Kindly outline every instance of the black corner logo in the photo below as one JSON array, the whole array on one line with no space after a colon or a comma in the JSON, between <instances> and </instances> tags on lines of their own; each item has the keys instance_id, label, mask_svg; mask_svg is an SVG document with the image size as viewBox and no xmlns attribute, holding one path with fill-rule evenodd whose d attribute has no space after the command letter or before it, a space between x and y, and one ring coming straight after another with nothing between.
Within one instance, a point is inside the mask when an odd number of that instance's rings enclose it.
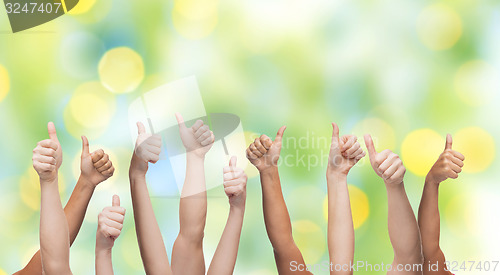
<instances>
[{"instance_id":1,"label":"black corner logo","mask_svg":"<svg viewBox=\"0 0 500 275\"><path fill-rule=\"evenodd\" d=\"M55 19L73 9L80 0L4 0L6 10L10 22L11 28L14 33L29 29L48 22Z\"/></svg>"}]
</instances>

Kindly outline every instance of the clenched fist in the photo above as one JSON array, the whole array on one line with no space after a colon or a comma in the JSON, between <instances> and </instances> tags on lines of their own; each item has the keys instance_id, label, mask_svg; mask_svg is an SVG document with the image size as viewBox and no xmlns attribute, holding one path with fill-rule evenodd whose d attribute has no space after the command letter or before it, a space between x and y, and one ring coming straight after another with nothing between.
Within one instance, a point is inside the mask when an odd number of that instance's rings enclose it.
<instances>
[{"instance_id":1,"label":"clenched fist","mask_svg":"<svg viewBox=\"0 0 500 275\"><path fill-rule=\"evenodd\" d=\"M101 149L90 153L89 148L89 144L88 139L84 136L82 136L82 143L81 166L81 172L83 177L94 187L96 186L110 177L114 174L115 169L108 155Z\"/></svg>"},{"instance_id":2,"label":"clenched fist","mask_svg":"<svg viewBox=\"0 0 500 275\"><path fill-rule=\"evenodd\" d=\"M161 136L157 134L152 135L147 133L144 126L141 122L137 122L138 132L138 136L136 142L134 153L142 161L140 169L146 172L148 167L148 163L155 163L159 160L159 156L161 152L161 144L162 146Z\"/></svg>"},{"instance_id":3,"label":"clenched fist","mask_svg":"<svg viewBox=\"0 0 500 275\"><path fill-rule=\"evenodd\" d=\"M184 120L181 114L176 113L176 117L179 127L180 134L182 142L185 148L187 153L193 152L200 157L204 157L209 150L212 146L215 140L213 132L209 128L209 126L204 124L202 120L197 120L193 126L189 128L186 127Z\"/></svg>"},{"instance_id":4,"label":"clenched fist","mask_svg":"<svg viewBox=\"0 0 500 275\"><path fill-rule=\"evenodd\" d=\"M33 166L39 175L40 179L44 181L54 181L57 177L58 170L62 163L62 150L59 142L54 124L50 121L48 124L48 133L50 138L39 142L33 151Z\"/></svg>"},{"instance_id":5,"label":"clenched fist","mask_svg":"<svg viewBox=\"0 0 500 275\"><path fill-rule=\"evenodd\" d=\"M452 138L450 134L448 134L446 140L445 150L440 156L427 175L426 182L431 182L437 184L449 178L456 179L461 171L464 164L465 157L460 153L456 151L452 150Z\"/></svg>"},{"instance_id":6,"label":"clenched fist","mask_svg":"<svg viewBox=\"0 0 500 275\"><path fill-rule=\"evenodd\" d=\"M385 150L379 153L377 153L374 146L373 141L370 135L365 135L365 143L367 147L368 152L371 164L376 173L383 179L386 184L390 185L395 184L402 184L406 170L401 160L398 155L394 153L390 150Z\"/></svg>"},{"instance_id":7,"label":"clenched fist","mask_svg":"<svg viewBox=\"0 0 500 275\"><path fill-rule=\"evenodd\" d=\"M263 134L260 138L256 138L254 142L250 144L246 151L246 155L250 162L261 172L273 167L276 167L279 159L282 145L282 140L283 136L286 126L282 126L278 131L274 142L267 136Z\"/></svg>"},{"instance_id":8,"label":"clenched fist","mask_svg":"<svg viewBox=\"0 0 500 275\"><path fill-rule=\"evenodd\" d=\"M231 206L238 207L244 207L246 198L246 192L247 176L243 169L236 167L237 158L234 155L230 160L229 165L223 168L224 189L226 194L229 198L229 202Z\"/></svg>"},{"instance_id":9,"label":"clenched fist","mask_svg":"<svg viewBox=\"0 0 500 275\"><path fill-rule=\"evenodd\" d=\"M96 237L96 250L110 250L113 246L115 241L119 236L123 227L124 217L125 213L125 209L120 206L120 197L114 194L113 199L112 206L104 208L102 212L98 216L98 227Z\"/></svg>"},{"instance_id":10,"label":"clenched fist","mask_svg":"<svg viewBox=\"0 0 500 275\"><path fill-rule=\"evenodd\" d=\"M332 139L331 144L329 156L328 169L328 173L339 173L345 175L347 175L350 169L362 158L366 155L359 143L356 136L352 135L345 135L340 138L339 135L339 129L336 123L332 123L333 129Z\"/></svg>"}]
</instances>

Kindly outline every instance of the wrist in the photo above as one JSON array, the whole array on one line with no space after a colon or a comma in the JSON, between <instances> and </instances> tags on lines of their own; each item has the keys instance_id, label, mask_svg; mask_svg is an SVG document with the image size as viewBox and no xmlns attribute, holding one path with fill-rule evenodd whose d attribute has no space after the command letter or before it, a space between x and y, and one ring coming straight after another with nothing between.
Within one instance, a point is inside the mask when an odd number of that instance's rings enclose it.
<instances>
[{"instance_id":1,"label":"wrist","mask_svg":"<svg viewBox=\"0 0 500 275\"><path fill-rule=\"evenodd\" d=\"M245 202L242 203L238 205L232 205L231 203L230 208L230 213L241 214L243 214L245 211Z\"/></svg>"},{"instance_id":2,"label":"wrist","mask_svg":"<svg viewBox=\"0 0 500 275\"><path fill-rule=\"evenodd\" d=\"M191 151L187 151L186 156L187 158L192 159L205 160L205 157L206 153L200 153L195 151L197 150L193 150Z\"/></svg>"},{"instance_id":3,"label":"wrist","mask_svg":"<svg viewBox=\"0 0 500 275\"><path fill-rule=\"evenodd\" d=\"M97 242L95 251L96 257L105 256L110 256L112 253L112 247L108 247L100 245L99 242Z\"/></svg>"},{"instance_id":4,"label":"wrist","mask_svg":"<svg viewBox=\"0 0 500 275\"><path fill-rule=\"evenodd\" d=\"M329 167L326 174L327 180L333 180L337 181L344 180L346 181L348 173L348 172L337 171L331 170Z\"/></svg>"},{"instance_id":5,"label":"wrist","mask_svg":"<svg viewBox=\"0 0 500 275\"><path fill-rule=\"evenodd\" d=\"M94 183L90 178L81 174L77 182L77 184L79 184L83 186L92 190L94 190L98 183Z\"/></svg>"},{"instance_id":6,"label":"wrist","mask_svg":"<svg viewBox=\"0 0 500 275\"><path fill-rule=\"evenodd\" d=\"M436 180L432 177L427 176L425 179L425 184L429 184L438 185L440 184L440 182Z\"/></svg>"},{"instance_id":7,"label":"wrist","mask_svg":"<svg viewBox=\"0 0 500 275\"><path fill-rule=\"evenodd\" d=\"M260 169L258 168L260 174L265 175L270 175L278 172L278 167L273 165L274 166L268 166L264 168L260 168Z\"/></svg>"},{"instance_id":8,"label":"wrist","mask_svg":"<svg viewBox=\"0 0 500 275\"><path fill-rule=\"evenodd\" d=\"M40 183L41 185L56 184L58 183L58 178L57 173L55 177L48 178L44 178L40 177Z\"/></svg>"},{"instance_id":9,"label":"wrist","mask_svg":"<svg viewBox=\"0 0 500 275\"><path fill-rule=\"evenodd\" d=\"M148 163L139 157L134 153L132 157L129 169L129 175L144 175L147 173L148 167Z\"/></svg>"}]
</instances>

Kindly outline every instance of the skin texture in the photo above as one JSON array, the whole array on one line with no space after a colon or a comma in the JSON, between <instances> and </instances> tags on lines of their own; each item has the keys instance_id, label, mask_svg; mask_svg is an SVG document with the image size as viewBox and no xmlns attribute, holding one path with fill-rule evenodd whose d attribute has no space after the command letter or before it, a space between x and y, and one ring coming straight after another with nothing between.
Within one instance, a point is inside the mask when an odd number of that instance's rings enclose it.
<instances>
[{"instance_id":1,"label":"skin texture","mask_svg":"<svg viewBox=\"0 0 500 275\"><path fill-rule=\"evenodd\" d=\"M156 163L159 159L159 155L161 151L161 137L158 135L147 134L144 126L141 122L137 123L138 129L138 136L129 171L131 193L137 237L140 251L146 274L172 274L160 229L156 220L149 194L146 182L146 175L149 163Z\"/></svg>"},{"instance_id":2,"label":"skin texture","mask_svg":"<svg viewBox=\"0 0 500 275\"><path fill-rule=\"evenodd\" d=\"M112 202L112 206L104 208L98 217L98 226L96 234L95 265L96 275L105 275L114 274L112 264L112 249L116 240L119 236L123 227L125 209L120 206L120 197L114 194Z\"/></svg>"},{"instance_id":3,"label":"skin texture","mask_svg":"<svg viewBox=\"0 0 500 275\"><path fill-rule=\"evenodd\" d=\"M188 128L185 124L181 115L177 112L176 116L179 126L179 130L182 142L186 150L186 173L185 180L181 194L179 209L180 231L173 246L172 257L172 270L174 274L205 274L205 266L203 250L203 244L204 230L206 222L207 206L206 188L204 164L206 154L210 149L214 142L214 133L200 120L196 121L194 125Z\"/></svg>"},{"instance_id":4,"label":"skin texture","mask_svg":"<svg viewBox=\"0 0 500 275\"><path fill-rule=\"evenodd\" d=\"M452 150L452 136L447 134L445 149L427 175L425 180L425 184L419 209L419 214L418 221L421 232L424 260L424 275L430 274L443 275L449 275L453 273L445 270L445 257L439 245L440 231L440 217L438 205L439 184L449 178L456 179L461 171L464 164L465 157L459 152ZM429 264L434 265L438 263L438 271L430 271Z\"/></svg>"},{"instance_id":5,"label":"skin texture","mask_svg":"<svg viewBox=\"0 0 500 275\"><path fill-rule=\"evenodd\" d=\"M89 146L87 138L83 135L82 140L81 174L73 191L71 196L64 209L64 213L66 217L69 231L70 245L75 241L82 224L87 208L96 186L113 175L115 169L107 154L101 149L89 154ZM25 268L15 273L17 275L42 275L41 251L37 251ZM56 151L57 167L61 166L62 160L62 151L60 145ZM54 139L57 140L57 134L52 123L49 123L49 132Z\"/></svg>"},{"instance_id":6,"label":"skin texture","mask_svg":"<svg viewBox=\"0 0 500 275\"><path fill-rule=\"evenodd\" d=\"M332 123L333 129L327 172L328 200L328 242L330 261L334 265L349 267L354 260L354 230L347 181L347 175L351 168L362 158L366 155L357 140L357 136L349 135L339 137L339 127L334 123ZM354 271L346 269L341 271L335 271L334 267L330 272L332 274L352 274Z\"/></svg>"},{"instance_id":7,"label":"skin texture","mask_svg":"<svg viewBox=\"0 0 500 275\"><path fill-rule=\"evenodd\" d=\"M306 271L301 272L297 271L291 271L290 262L295 261L297 266L306 264L300 251L293 240L291 223L288 211L283 197L277 163L279 158L282 145L282 140L286 125L279 129L274 142L268 136L263 135L255 140L246 150L247 159L259 170L262 189L264 217L267 233L274 250L275 260L279 274L312 274Z\"/></svg>"},{"instance_id":8,"label":"skin texture","mask_svg":"<svg viewBox=\"0 0 500 275\"><path fill-rule=\"evenodd\" d=\"M229 199L230 209L228 219L224 230L207 273L208 275L228 275L233 274L237 256L243 221L245 208L247 176L241 168L236 167L236 158L234 155L230 161L228 166L223 169L224 185L224 190Z\"/></svg>"},{"instance_id":9,"label":"skin texture","mask_svg":"<svg viewBox=\"0 0 500 275\"><path fill-rule=\"evenodd\" d=\"M422 270L402 271L397 271L399 264L403 267L407 264L413 265L423 263L422 248L420 234L417 222L405 191L403 179L406 170L398 155L389 150L385 150L379 153L375 149L371 135L365 135L365 142L369 155L371 164L376 174L383 179L386 187L388 199L388 224L389 236L393 247L394 253L393 270L386 274L422 274Z\"/></svg>"}]
</instances>

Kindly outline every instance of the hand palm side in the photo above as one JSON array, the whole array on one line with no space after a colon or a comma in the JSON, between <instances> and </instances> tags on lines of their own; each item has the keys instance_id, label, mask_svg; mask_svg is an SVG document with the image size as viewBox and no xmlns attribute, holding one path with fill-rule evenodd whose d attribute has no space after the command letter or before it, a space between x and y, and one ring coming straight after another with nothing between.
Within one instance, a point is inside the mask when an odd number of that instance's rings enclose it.
<instances>
[{"instance_id":1,"label":"hand palm side","mask_svg":"<svg viewBox=\"0 0 500 275\"><path fill-rule=\"evenodd\" d=\"M210 149L212 147L213 143L211 143L205 146L201 145L200 143L195 136L195 132L192 126L191 128L184 128L180 130L181 139L184 146L186 150L186 152L193 152L201 156L205 155Z\"/></svg>"}]
</instances>

